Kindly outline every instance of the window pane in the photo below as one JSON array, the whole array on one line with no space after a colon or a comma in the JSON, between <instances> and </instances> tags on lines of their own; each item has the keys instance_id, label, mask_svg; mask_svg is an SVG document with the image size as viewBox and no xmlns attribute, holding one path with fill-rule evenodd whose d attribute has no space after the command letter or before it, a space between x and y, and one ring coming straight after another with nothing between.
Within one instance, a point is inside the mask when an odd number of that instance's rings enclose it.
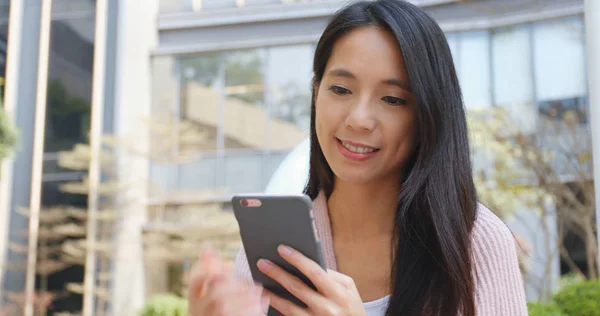
<instances>
[{"instance_id":1,"label":"window pane","mask_svg":"<svg viewBox=\"0 0 600 316\"><path fill-rule=\"evenodd\" d=\"M223 100L223 123L221 132L223 136L225 150L219 166L219 178L221 186L229 192L234 193L253 191L261 191L264 180L265 167L264 160L268 146L266 133L269 121L265 99L266 95L265 84L266 49L252 49L229 52L225 54L224 63L224 80L225 86Z\"/></svg>"},{"instance_id":2,"label":"window pane","mask_svg":"<svg viewBox=\"0 0 600 316\"><path fill-rule=\"evenodd\" d=\"M223 160L225 182L226 188L229 193L259 192L264 190L265 175L264 160L264 153L255 151L254 152L246 150L239 151L229 150Z\"/></svg>"},{"instance_id":3,"label":"window pane","mask_svg":"<svg viewBox=\"0 0 600 316\"><path fill-rule=\"evenodd\" d=\"M538 96L541 101L578 97L585 94L584 57L584 41L582 29L583 27L581 19L576 18L538 23L534 25L534 52L536 85Z\"/></svg>"},{"instance_id":4,"label":"window pane","mask_svg":"<svg viewBox=\"0 0 600 316\"><path fill-rule=\"evenodd\" d=\"M585 63L584 58L585 54L583 26L582 19L578 18L565 19L538 23L534 25L535 76L539 103L538 106L541 116L553 120L574 119L581 123L587 122L588 105L586 100Z\"/></svg>"},{"instance_id":5,"label":"window pane","mask_svg":"<svg viewBox=\"0 0 600 316\"><path fill-rule=\"evenodd\" d=\"M479 31L475 32L469 32L461 33L459 38L458 63L460 65L459 78L463 94L465 104L467 108L486 108L491 106L490 66L489 57L489 33L486 31Z\"/></svg>"},{"instance_id":6,"label":"window pane","mask_svg":"<svg viewBox=\"0 0 600 316\"><path fill-rule=\"evenodd\" d=\"M179 164L177 168L177 174L179 178L179 190L187 191L192 190L208 190L217 188L216 179L217 170L216 169L217 164L216 162L217 158L214 153L206 153L196 160Z\"/></svg>"},{"instance_id":7,"label":"window pane","mask_svg":"<svg viewBox=\"0 0 600 316\"><path fill-rule=\"evenodd\" d=\"M531 59L530 28L527 26L521 26L504 29L494 30L492 37L492 44L494 89L495 105L509 109L513 113L513 117L527 133L535 130L535 124L537 112L535 105L533 86L533 80Z\"/></svg>"},{"instance_id":8,"label":"window pane","mask_svg":"<svg viewBox=\"0 0 600 316\"><path fill-rule=\"evenodd\" d=\"M223 107L223 127L224 145L226 149L262 149L266 148L266 128L268 119L264 103L264 81L265 49L230 52L225 54L225 93Z\"/></svg>"},{"instance_id":9,"label":"window pane","mask_svg":"<svg viewBox=\"0 0 600 316\"><path fill-rule=\"evenodd\" d=\"M81 296L64 290L69 283L79 283L83 281L83 270L81 265L65 262L61 245L71 237L56 232L55 227L63 225L73 225L80 226L82 222L66 214L68 209L87 207L87 195L69 193L62 185L77 184L86 172L69 165L59 166L57 152L70 150L78 143L88 143L90 121L95 33L94 3L87 0L57 0L52 3L52 20L50 24L50 41L49 45L44 142L43 172L41 186L41 205L37 241L39 246L36 259L35 292L66 293L49 299L47 313L52 315L58 312L81 309ZM7 252L6 264L21 266L6 271L4 303L21 305L22 301L18 299L24 288L25 272L22 263L26 261L26 253L13 249ZM26 245L28 241L27 217L16 214L10 218L10 242L14 245ZM26 205L15 205L19 208Z\"/></svg>"},{"instance_id":10,"label":"window pane","mask_svg":"<svg viewBox=\"0 0 600 316\"><path fill-rule=\"evenodd\" d=\"M8 26L10 6L10 1L5 3L0 3L0 107L4 107L4 94L6 75L6 56L8 40Z\"/></svg>"},{"instance_id":11,"label":"window pane","mask_svg":"<svg viewBox=\"0 0 600 316\"><path fill-rule=\"evenodd\" d=\"M65 16L78 15L89 13L93 16L95 11L96 1L94 0L53 0L52 6L52 10L53 18L58 19L65 17Z\"/></svg>"},{"instance_id":12,"label":"window pane","mask_svg":"<svg viewBox=\"0 0 600 316\"><path fill-rule=\"evenodd\" d=\"M85 18L60 21L53 21L51 25L50 51L47 94L47 104L45 152L53 152L71 149L75 144L87 142L87 135L90 125L91 94L94 42L94 15Z\"/></svg>"},{"instance_id":13,"label":"window pane","mask_svg":"<svg viewBox=\"0 0 600 316\"><path fill-rule=\"evenodd\" d=\"M179 113L175 113L181 120L191 124L189 126L181 127L180 132L183 139L180 142L180 149L183 153L187 153L217 149L217 134L219 123L219 113L221 92L220 91L219 68L221 58L221 54L217 53L207 53L203 54L198 54L191 57L182 58L180 67L181 89Z\"/></svg>"},{"instance_id":14,"label":"window pane","mask_svg":"<svg viewBox=\"0 0 600 316\"><path fill-rule=\"evenodd\" d=\"M153 117L159 126L160 135L152 135L153 154L158 155L151 166L151 175L157 192L167 192L212 189L217 188L217 157L216 157L220 99L219 69L221 61L221 53L202 53L177 59L173 57L158 57L153 60L154 80ZM159 158L166 158L162 163Z\"/></svg>"},{"instance_id":15,"label":"window pane","mask_svg":"<svg viewBox=\"0 0 600 316\"><path fill-rule=\"evenodd\" d=\"M296 46L279 47L270 49L268 56L267 76L270 95L271 111L270 132L270 148L275 151L292 149L308 136L310 124L311 84L312 76L312 58L313 50L312 45L300 45Z\"/></svg>"},{"instance_id":16,"label":"window pane","mask_svg":"<svg viewBox=\"0 0 600 316\"><path fill-rule=\"evenodd\" d=\"M460 35L456 33L448 33L450 34L446 34L447 39L451 52L457 73L459 72L460 64L460 56L458 51L459 49L459 43Z\"/></svg>"},{"instance_id":17,"label":"window pane","mask_svg":"<svg viewBox=\"0 0 600 316\"><path fill-rule=\"evenodd\" d=\"M180 106L178 98L180 93L179 88L179 77L177 66L177 60L172 56L156 56L151 58L152 74L152 108L151 110L154 115L176 115L179 111L175 109Z\"/></svg>"},{"instance_id":18,"label":"window pane","mask_svg":"<svg viewBox=\"0 0 600 316\"><path fill-rule=\"evenodd\" d=\"M269 90L269 99L271 120L269 125L270 153L266 165L264 186L266 186L269 180L287 153L309 136L310 120L311 90L312 74L312 62L315 46L311 44L270 48L267 69L267 83Z\"/></svg>"}]
</instances>

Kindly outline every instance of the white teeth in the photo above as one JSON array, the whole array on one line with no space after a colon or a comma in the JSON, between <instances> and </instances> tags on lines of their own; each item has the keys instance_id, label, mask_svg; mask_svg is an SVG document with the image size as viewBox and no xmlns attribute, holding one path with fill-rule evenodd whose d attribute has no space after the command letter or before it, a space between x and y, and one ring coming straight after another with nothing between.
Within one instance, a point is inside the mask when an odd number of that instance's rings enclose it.
<instances>
[{"instance_id":1,"label":"white teeth","mask_svg":"<svg viewBox=\"0 0 600 316\"><path fill-rule=\"evenodd\" d=\"M356 147L344 142L342 142L342 145L349 150L353 152L362 154L366 153L370 153L375 151L375 149L369 148L360 147Z\"/></svg>"}]
</instances>

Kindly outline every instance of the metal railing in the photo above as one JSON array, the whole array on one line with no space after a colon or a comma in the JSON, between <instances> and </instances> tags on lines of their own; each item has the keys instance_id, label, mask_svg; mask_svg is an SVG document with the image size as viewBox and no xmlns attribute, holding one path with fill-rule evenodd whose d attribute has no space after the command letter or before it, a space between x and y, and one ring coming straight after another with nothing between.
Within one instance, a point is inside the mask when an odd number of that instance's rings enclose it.
<instances>
[{"instance_id":1,"label":"metal railing","mask_svg":"<svg viewBox=\"0 0 600 316\"><path fill-rule=\"evenodd\" d=\"M150 171L150 178L153 186L157 191L159 196L165 194L167 195L180 192L224 191L225 196L215 196L216 199L229 198L231 194L246 192L259 192L263 191L270 178L289 151L284 151L259 152L251 150L228 150L226 154L220 156L215 153L206 153L201 156L177 163L167 164L151 164ZM159 198L155 195L154 199ZM151 204L159 203L158 201Z\"/></svg>"}]
</instances>

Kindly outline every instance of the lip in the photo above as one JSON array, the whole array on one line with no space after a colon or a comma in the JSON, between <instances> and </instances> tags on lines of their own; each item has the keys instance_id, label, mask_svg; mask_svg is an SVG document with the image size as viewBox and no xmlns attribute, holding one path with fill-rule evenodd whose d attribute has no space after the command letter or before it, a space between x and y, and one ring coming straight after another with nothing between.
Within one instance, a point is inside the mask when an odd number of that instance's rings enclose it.
<instances>
[{"instance_id":1,"label":"lip","mask_svg":"<svg viewBox=\"0 0 600 316\"><path fill-rule=\"evenodd\" d=\"M372 152L366 153L356 153L351 151L343 146L341 139L336 138L337 146L338 144L338 149L343 156L351 160L356 161L363 161L373 157L378 153L378 149L374 147L358 143L348 141L344 140L342 141L356 147L361 147L375 149L377 150Z\"/></svg>"}]
</instances>

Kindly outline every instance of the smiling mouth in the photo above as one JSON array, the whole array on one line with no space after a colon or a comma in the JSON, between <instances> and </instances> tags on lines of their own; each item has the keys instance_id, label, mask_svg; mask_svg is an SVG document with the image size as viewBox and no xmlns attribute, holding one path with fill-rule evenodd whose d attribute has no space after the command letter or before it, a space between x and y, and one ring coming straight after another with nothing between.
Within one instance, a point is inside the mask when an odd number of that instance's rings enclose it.
<instances>
[{"instance_id":1,"label":"smiling mouth","mask_svg":"<svg viewBox=\"0 0 600 316\"><path fill-rule=\"evenodd\" d=\"M354 153L360 154L364 154L371 153L379 151L379 149L354 143L350 143L339 139L337 139L342 145L344 147L350 151Z\"/></svg>"}]
</instances>

